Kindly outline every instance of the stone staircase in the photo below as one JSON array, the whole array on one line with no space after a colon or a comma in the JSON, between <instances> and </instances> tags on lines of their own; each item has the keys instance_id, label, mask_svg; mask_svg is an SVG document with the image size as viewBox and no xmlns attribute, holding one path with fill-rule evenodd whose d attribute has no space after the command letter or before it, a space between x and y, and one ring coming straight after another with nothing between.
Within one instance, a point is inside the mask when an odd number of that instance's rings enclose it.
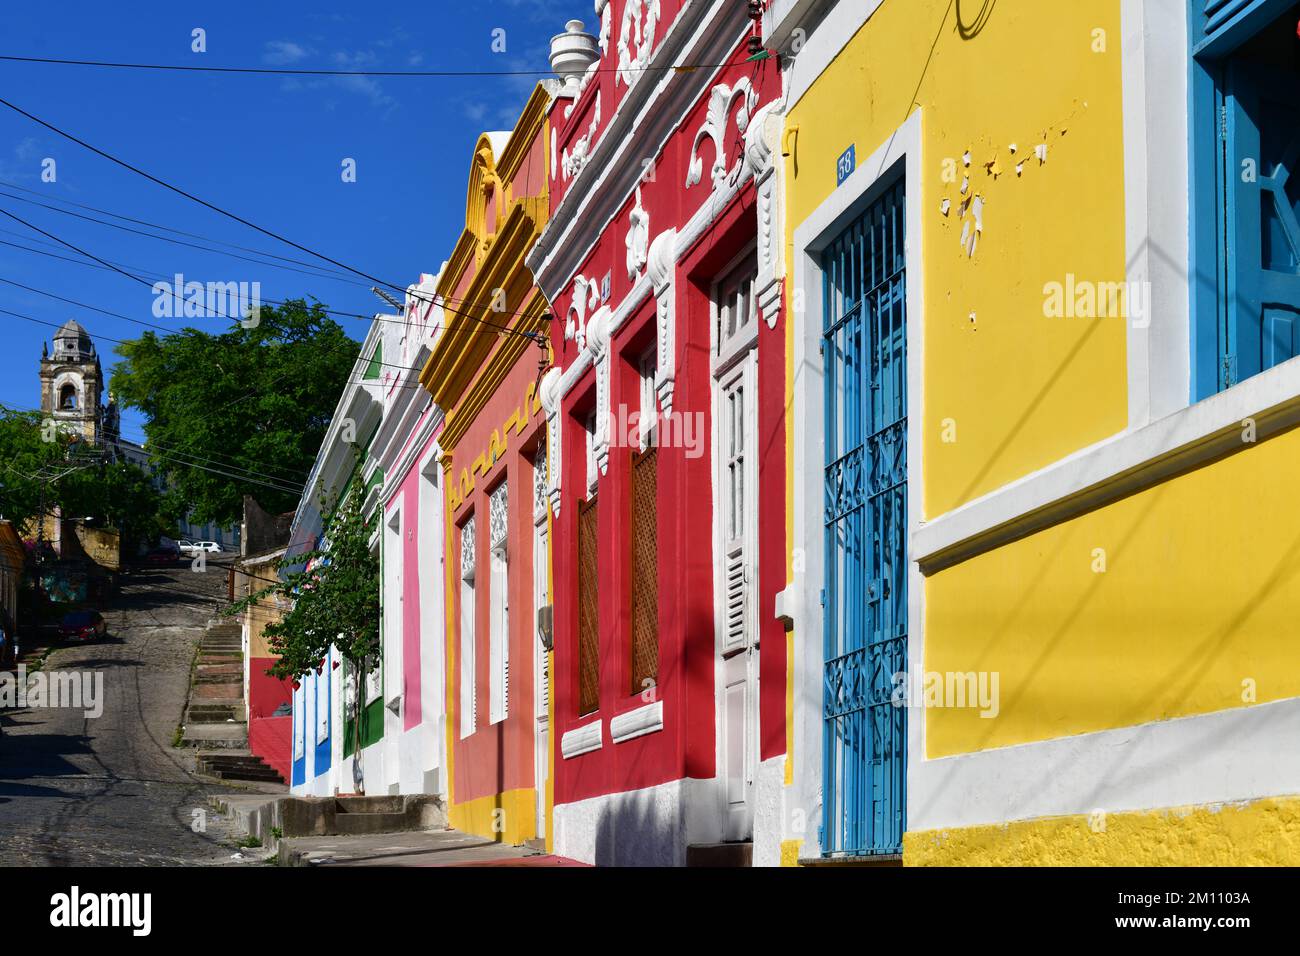
<instances>
[{"instance_id":1,"label":"stone staircase","mask_svg":"<svg viewBox=\"0 0 1300 956\"><path fill-rule=\"evenodd\" d=\"M243 695L243 658L240 625L231 623L212 623L200 641L181 738L181 746L197 748L197 771L220 779L272 784L286 784L277 771L249 752L247 710Z\"/></svg>"}]
</instances>

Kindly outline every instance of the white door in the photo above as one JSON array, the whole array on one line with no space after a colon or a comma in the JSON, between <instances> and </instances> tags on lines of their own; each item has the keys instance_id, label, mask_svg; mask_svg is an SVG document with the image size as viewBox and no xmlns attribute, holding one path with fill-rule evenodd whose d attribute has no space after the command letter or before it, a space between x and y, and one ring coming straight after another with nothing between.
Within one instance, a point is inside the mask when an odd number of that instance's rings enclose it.
<instances>
[{"instance_id":1,"label":"white door","mask_svg":"<svg viewBox=\"0 0 1300 956\"><path fill-rule=\"evenodd\" d=\"M756 362L752 349L719 377L716 395L718 484L721 617L718 642L720 681L720 761L724 810L724 840L745 841L752 837L754 773L758 755L757 724L758 647L756 621L755 527L756 461L755 435Z\"/></svg>"}]
</instances>

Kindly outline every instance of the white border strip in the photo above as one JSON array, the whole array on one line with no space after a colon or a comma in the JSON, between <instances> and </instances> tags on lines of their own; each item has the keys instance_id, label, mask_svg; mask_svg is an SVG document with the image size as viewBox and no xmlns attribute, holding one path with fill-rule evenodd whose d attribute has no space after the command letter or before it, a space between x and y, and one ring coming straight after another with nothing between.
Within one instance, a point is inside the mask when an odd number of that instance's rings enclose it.
<instances>
[{"instance_id":1,"label":"white border strip","mask_svg":"<svg viewBox=\"0 0 1300 956\"><path fill-rule=\"evenodd\" d=\"M909 769L908 832L1004 823L1008 821L1105 812L1146 811L1157 808L1236 802L1300 792L1300 697L1282 701L943 758L913 762ZM920 711L908 716L920 724Z\"/></svg>"}]
</instances>

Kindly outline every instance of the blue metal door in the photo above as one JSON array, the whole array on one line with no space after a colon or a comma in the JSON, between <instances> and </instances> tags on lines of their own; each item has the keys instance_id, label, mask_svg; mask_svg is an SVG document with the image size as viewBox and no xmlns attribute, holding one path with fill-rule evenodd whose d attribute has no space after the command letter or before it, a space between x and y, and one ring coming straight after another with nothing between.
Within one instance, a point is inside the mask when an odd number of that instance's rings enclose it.
<instances>
[{"instance_id":1,"label":"blue metal door","mask_svg":"<svg viewBox=\"0 0 1300 956\"><path fill-rule=\"evenodd\" d=\"M825 520L823 808L821 843L825 856L900 853L905 820L906 709L893 705L894 676L906 669L907 621L907 403L904 221L904 183L900 180L883 194L829 246L824 255L824 318L822 347L825 369Z\"/></svg>"}]
</instances>

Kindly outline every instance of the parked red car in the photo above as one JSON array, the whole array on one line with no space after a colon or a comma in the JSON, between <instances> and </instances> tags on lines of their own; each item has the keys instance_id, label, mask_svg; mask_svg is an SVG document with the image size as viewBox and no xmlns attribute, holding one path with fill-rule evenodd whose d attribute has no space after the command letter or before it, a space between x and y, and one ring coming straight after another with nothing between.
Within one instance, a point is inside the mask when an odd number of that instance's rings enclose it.
<instances>
[{"instance_id":1,"label":"parked red car","mask_svg":"<svg viewBox=\"0 0 1300 956\"><path fill-rule=\"evenodd\" d=\"M161 547L148 551L143 557L143 563L148 566L161 567L171 567L180 562L180 553L178 549Z\"/></svg>"},{"instance_id":2,"label":"parked red car","mask_svg":"<svg viewBox=\"0 0 1300 956\"><path fill-rule=\"evenodd\" d=\"M62 617L59 626L59 633L61 638L67 640L90 640L106 636L107 632L106 623L100 613L94 610L70 611Z\"/></svg>"}]
</instances>

